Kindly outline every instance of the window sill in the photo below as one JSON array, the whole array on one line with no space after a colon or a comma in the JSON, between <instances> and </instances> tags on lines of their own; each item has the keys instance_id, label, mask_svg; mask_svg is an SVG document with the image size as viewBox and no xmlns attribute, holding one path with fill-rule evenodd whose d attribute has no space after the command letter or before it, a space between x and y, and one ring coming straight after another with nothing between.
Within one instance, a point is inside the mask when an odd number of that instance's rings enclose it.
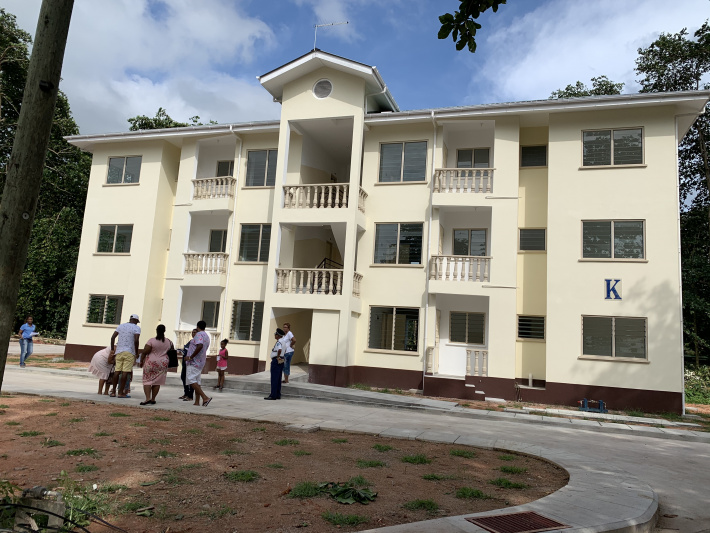
<instances>
[{"instance_id":1,"label":"window sill","mask_svg":"<svg viewBox=\"0 0 710 533\"><path fill-rule=\"evenodd\" d=\"M110 324L87 323L85 323L81 326L86 327L93 327L109 329L115 329L119 324L110 325Z\"/></svg>"},{"instance_id":2,"label":"window sill","mask_svg":"<svg viewBox=\"0 0 710 533\"><path fill-rule=\"evenodd\" d=\"M230 340L230 344L243 345L260 345L260 341L256 341L238 340Z\"/></svg>"},{"instance_id":3,"label":"window sill","mask_svg":"<svg viewBox=\"0 0 710 533\"><path fill-rule=\"evenodd\" d=\"M518 250L518 253L523 254L545 254L548 252L545 250Z\"/></svg>"},{"instance_id":4,"label":"window sill","mask_svg":"<svg viewBox=\"0 0 710 533\"><path fill-rule=\"evenodd\" d=\"M264 266L268 265L268 262L252 261L235 261L234 265L255 265Z\"/></svg>"},{"instance_id":5,"label":"window sill","mask_svg":"<svg viewBox=\"0 0 710 533\"><path fill-rule=\"evenodd\" d=\"M425 266L422 264L399 264L380 263L376 264L370 264L369 266L372 268L422 268Z\"/></svg>"},{"instance_id":6,"label":"window sill","mask_svg":"<svg viewBox=\"0 0 710 533\"><path fill-rule=\"evenodd\" d=\"M628 358L618 357L596 356L583 355L578 357L578 360L601 361L621 363L649 364L651 363L648 359Z\"/></svg>"},{"instance_id":7,"label":"window sill","mask_svg":"<svg viewBox=\"0 0 710 533\"><path fill-rule=\"evenodd\" d=\"M136 183L119 183L113 184L105 183L101 185L104 187L121 187L136 186L140 185L140 181Z\"/></svg>"},{"instance_id":8,"label":"window sill","mask_svg":"<svg viewBox=\"0 0 710 533\"><path fill-rule=\"evenodd\" d=\"M607 263L648 263L648 259L641 259L619 258L583 258L578 260L578 262L588 262L592 263L596 262Z\"/></svg>"},{"instance_id":9,"label":"window sill","mask_svg":"<svg viewBox=\"0 0 710 533\"><path fill-rule=\"evenodd\" d=\"M368 348L363 351L366 353L372 353L392 355L405 356L420 356L419 352L409 351L388 350L382 349L372 349Z\"/></svg>"},{"instance_id":10,"label":"window sill","mask_svg":"<svg viewBox=\"0 0 710 533\"><path fill-rule=\"evenodd\" d=\"M241 187L243 189L241 190L246 190L271 189L275 189L275 186L247 186L245 185Z\"/></svg>"},{"instance_id":11,"label":"window sill","mask_svg":"<svg viewBox=\"0 0 710 533\"><path fill-rule=\"evenodd\" d=\"M473 349L478 350L486 350L488 349L486 345L470 344L464 343L451 342L447 343L444 343L445 346L456 347L460 347Z\"/></svg>"},{"instance_id":12,"label":"window sill","mask_svg":"<svg viewBox=\"0 0 710 533\"><path fill-rule=\"evenodd\" d=\"M120 253L100 252L97 252L93 253L93 256L131 256L130 252L128 253Z\"/></svg>"},{"instance_id":13,"label":"window sill","mask_svg":"<svg viewBox=\"0 0 710 533\"><path fill-rule=\"evenodd\" d=\"M373 184L376 186L390 186L395 185L393 186L404 185L428 185L429 181L413 181L383 182L378 181Z\"/></svg>"},{"instance_id":14,"label":"window sill","mask_svg":"<svg viewBox=\"0 0 710 533\"><path fill-rule=\"evenodd\" d=\"M530 165L532 166L519 166L520 170L533 169L546 169L549 167L546 165L538 165L534 166Z\"/></svg>"},{"instance_id":15,"label":"window sill","mask_svg":"<svg viewBox=\"0 0 710 533\"><path fill-rule=\"evenodd\" d=\"M647 164L627 164L625 165L603 165L585 166L579 167L578 171L579 170L593 170L606 169L643 168L647 168Z\"/></svg>"},{"instance_id":16,"label":"window sill","mask_svg":"<svg viewBox=\"0 0 710 533\"><path fill-rule=\"evenodd\" d=\"M544 343L547 341L544 339L524 338L516 338L517 343L518 342L527 342L540 343Z\"/></svg>"}]
</instances>

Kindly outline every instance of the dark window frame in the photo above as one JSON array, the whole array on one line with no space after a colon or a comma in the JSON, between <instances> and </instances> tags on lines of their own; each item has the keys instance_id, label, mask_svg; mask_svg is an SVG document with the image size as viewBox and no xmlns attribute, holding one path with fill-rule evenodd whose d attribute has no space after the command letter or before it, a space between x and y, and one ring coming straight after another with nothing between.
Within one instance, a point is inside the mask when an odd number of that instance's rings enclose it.
<instances>
[{"instance_id":1,"label":"dark window frame","mask_svg":"<svg viewBox=\"0 0 710 533\"><path fill-rule=\"evenodd\" d=\"M140 183L140 177L142 166L142 155L128 155L126 156L110 156L108 159L106 180L105 185L132 185ZM139 159L137 178L133 181L126 181L126 168L128 159ZM121 181L109 181L111 174L112 160L118 161L119 160L123 160L121 171Z\"/></svg>"},{"instance_id":2,"label":"dark window frame","mask_svg":"<svg viewBox=\"0 0 710 533\"><path fill-rule=\"evenodd\" d=\"M521 145L520 150L520 168L544 168L548 167L548 144L539 144L537 145ZM544 165L538 165L524 164L524 151L527 149L538 149L540 148L544 148L545 155L544 158Z\"/></svg>"},{"instance_id":3,"label":"dark window frame","mask_svg":"<svg viewBox=\"0 0 710 533\"><path fill-rule=\"evenodd\" d=\"M634 127L604 128L582 130L582 168L604 168L623 167L645 165L645 133L643 125ZM641 133L640 162L626 163L618 163L615 161L616 157L617 147L615 144L615 133L625 131L638 131ZM598 132L609 132L609 163L593 164L585 162L590 159L585 158L585 133L596 133Z\"/></svg>"},{"instance_id":4,"label":"dark window frame","mask_svg":"<svg viewBox=\"0 0 710 533\"><path fill-rule=\"evenodd\" d=\"M546 315L517 315L517 326L516 335L518 340L523 340L546 341ZM532 333L521 336L521 326L530 330L536 327L534 322L542 319L542 334L537 336ZM527 325L523 323L527 321Z\"/></svg>"},{"instance_id":5,"label":"dark window frame","mask_svg":"<svg viewBox=\"0 0 710 533\"><path fill-rule=\"evenodd\" d=\"M481 312L453 311L449 311L449 342L454 343L481 346L486 346L486 313ZM481 316L483 321L482 326L482 342L478 343L469 341L469 321L472 315ZM455 314L466 315L465 336L465 340L453 340L452 330L453 316Z\"/></svg>"},{"instance_id":6,"label":"dark window frame","mask_svg":"<svg viewBox=\"0 0 710 533\"><path fill-rule=\"evenodd\" d=\"M489 239L488 235L489 233L488 228L452 228L452 246L451 250L453 255L464 257L489 257ZM485 239L485 254L477 256L471 254L471 242L472 244L471 233L473 231L483 231ZM468 254L462 254L460 255L455 253L455 246L456 242L455 237L457 231L468 231Z\"/></svg>"},{"instance_id":7,"label":"dark window frame","mask_svg":"<svg viewBox=\"0 0 710 533\"><path fill-rule=\"evenodd\" d=\"M266 188L274 188L276 180L276 161L278 157L278 148L270 148L268 149L259 149L247 150L247 167L244 180L243 188L255 188L259 187ZM249 183L249 159L251 154L260 153L265 153L266 153L263 181L262 183L252 184ZM273 175L271 180L269 175L271 156L272 152L274 155ZM273 180L273 184L269 182Z\"/></svg>"},{"instance_id":8,"label":"dark window frame","mask_svg":"<svg viewBox=\"0 0 710 533\"><path fill-rule=\"evenodd\" d=\"M425 252L423 248L424 236L423 222L384 222L375 224L375 234L373 250L373 264L406 265L421 265L423 261L423 255ZM420 255L419 262L409 263L400 262L400 256L402 240L402 225L408 226L421 225L421 234ZM378 243L378 226L395 225L397 226L396 248L394 257L395 258L394 262L377 261Z\"/></svg>"},{"instance_id":9,"label":"dark window frame","mask_svg":"<svg viewBox=\"0 0 710 533\"><path fill-rule=\"evenodd\" d=\"M546 228L519 228L518 241L518 251L523 252L536 252L541 253L547 251L547 243ZM544 243L542 249L532 248L523 248L523 232L527 232L530 231L543 231L543 237Z\"/></svg>"},{"instance_id":10,"label":"dark window frame","mask_svg":"<svg viewBox=\"0 0 710 533\"><path fill-rule=\"evenodd\" d=\"M401 353L419 354L420 316L420 309L416 308L389 306L373 306L369 307L368 334L368 350L380 350ZM392 315L384 314L381 316L391 316L391 330L389 347L379 346L372 346L373 340L372 336L373 324L373 309L388 310L392 310ZM397 344L397 310L400 310L405 316L405 333L399 333L404 335L403 344L404 350L399 350L395 347ZM409 322L408 317L413 316L412 310L416 312L416 331L413 339L413 349L407 349L408 341L407 336L411 333L407 329ZM381 342L384 346L384 337ZM406 314L403 312L410 312ZM385 331L387 327L385 324Z\"/></svg>"},{"instance_id":11,"label":"dark window frame","mask_svg":"<svg viewBox=\"0 0 710 533\"><path fill-rule=\"evenodd\" d=\"M410 183L427 183L428 155L428 140L407 140L409 141L385 142L380 143L378 170L378 179L377 183L397 184ZM404 178L406 162L407 146L409 144L420 144L421 143L425 144L424 154L425 152L423 174L422 179L410 180L405 180ZM401 156L399 167L399 180L385 181L382 179L383 173L383 146L393 146L395 145L401 145Z\"/></svg>"},{"instance_id":12,"label":"dark window frame","mask_svg":"<svg viewBox=\"0 0 710 533\"><path fill-rule=\"evenodd\" d=\"M86 324L119 325L120 323L124 298L123 295L90 294L89 297L87 309ZM101 306L101 317L100 321L90 320L93 318L92 313L92 299L98 299L103 298L103 303ZM116 307L115 318L115 322L108 322L106 321L109 315L109 309L108 305L110 300L114 300L118 302ZM99 306L97 304L93 309L95 313Z\"/></svg>"},{"instance_id":13,"label":"dark window frame","mask_svg":"<svg viewBox=\"0 0 710 533\"><path fill-rule=\"evenodd\" d=\"M648 356L648 317L624 316L589 315L581 315L581 353L582 357L588 357L612 360L639 361L649 361ZM616 335L616 320L643 320L644 331L643 357L621 356L616 355L617 348ZM585 354L584 318L601 319L611 319L611 334L610 339L611 355Z\"/></svg>"},{"instance_id":14,"label":"dark window frame","mask_svg":"<svg viewBox=\"0 0 710 533\"><path fill-rule=\"evenodd\" d=\"M232 313L232 319L230 325L230 332L231 338L238 342L253 342L260 343L261 332L263 325L263 319L264 301L237 300L233 300ZM250 324L248 338L240 338L240 333L238 330L239 308L239 304L251 304L250 319ZM256 318L258 314L257 309L260 309L262 323L256 323Z\"/></svg>"},{"instance_id":15,"label":"dark window frame","mask_svg":"<svg viewBox=\"0 0 710 533\"><path fill-rule=\"evenodd\" d=\"M271 238L272 224L240 224L240 242L237 261L239 263L268 263L269 257L269 250ZM259 225L259 234L257 252L257 259L243 259L243 253L245 252L243 248L245 235L244 233L245 227L254 227ZM264 243L265 227L268 227L268 242ZM266 245L264 250L264 244Z\"/></svg>"},{"instance_id":16,"label":"dark window frame","mask_svg":"<svg viewBox=\"0 0 710 533\"><path fill-rule=\"evenodd\" d=\"M211 300L203 300L201 307L201 320L206 321L206 329L217 329L219 322L219 315L221 302L218 299L217 301ZM216 304L215 306L213 315L214 325L209 325L213 323L205 316L205 304Z\"/></svg>"},{"instance_id":17,"label":"dark window frame","mask_svg":"<svg viewBox=\"0 0 710 533\"><path fill-rule=\"evenodd\" d=\"M597 261L647 261L646 246L646 219L588 219L581 221L581 256L582 260ZM616 257L615 229L615 223L625 223L632 222L641 223L642 229L641 233L642 245L642 253L641 257ZM585 223L606 223L607 221L610 225L610 232L609 236L610 254L608 257L597 257L585 255Z\"/></svg>"},{"instance_id":18,"label":"dark window frame","mask_svg":"<svg viewBox=\"0 0 710 533\"><path fill-rule=\"evenodd\" d=\"M132 244L132 237L134 225L132 224L101 224L100 223L96 249L96 254L119 255L130 255L130 251ZM116 245L119 234L118 227L125 228L130 228L130 237L128 243L128 251L124 251L116 252ZM101 246L102 242L101 237L103 228L113 228L113 240L111 248L111 251L102 251Z\"/></svg>"},{"instance_id":19,"label":"dark window frame","mask_svg":"<svg viewBox=\"0 0 710 533\"><path fill-rule=\"evenodd\" d=\"M235 164L234 159L229 160L220 160L216 162L216 168L215 177L234 177L234 168ZM228 174L220 174L219 172L220 165L228 162Z\"/></svg>"}]
</instances>

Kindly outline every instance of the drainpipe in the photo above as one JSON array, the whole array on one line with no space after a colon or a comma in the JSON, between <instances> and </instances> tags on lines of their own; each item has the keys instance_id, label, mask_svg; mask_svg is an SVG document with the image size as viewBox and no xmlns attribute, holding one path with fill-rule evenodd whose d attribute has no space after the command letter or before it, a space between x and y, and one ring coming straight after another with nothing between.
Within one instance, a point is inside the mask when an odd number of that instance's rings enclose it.
<instances>
[{"instance_id":1,"label":"drainpipe","mask_svg":"<svg viewBox=\"0 0 710 533\"><path fill-rule=\"evenodd\" d=\"M685 406L685 395L684 356L683 313L682 278L682 265L680 224L680 194L679 190L680 184L679 180L678 155L678 146L679 142L678 135L678 120L679 114L675 118L675 134L676 175L676 194L677 216L678 260L678 273L680 316L680 355L681 361L680 370L681 374L682 410L682 415L686 415Z\"/></svg>"},{"instance_id":2,"label":"drainpipe","mask_svg":"<svg viewBox=\"0 0 710 533\"><path fill-rule=\"evenodd\" d=\"M424 341L423 376L422 383L424 389L424 381L426 377L428 341L429 294L429 273L428 273L430 257L433 213L433 188L436 165L437 135L437 126L433 109L431 112L431 118L434 129L434 135L432 165L429 207L428 234L425 269L425 299Z\"/></svg>"},{"instance_id":3,"label":"drainpipe","mask_svg":"<svg viewBox=\"0 0 710 533\"><path fill-rule=\"evenodd\" d=\"M229 242L229 253L227 261L227 269L224 294L224 304L221 311L220 323L222 327L220 330L220 337L223 338L227 337L223 333L225 325L224 322L228 300L227 299L232 261L232 252L234 240L234 235L236 223L236 205L239 186L239 177L241 169L241 162L243 142L242 138L236 133L233 130L233 125L230 125L229 130L235 136L239 143L239 149L236 166L237 170L235 178L235 192L232 216L232 227Z\"/></svg>"}]
</instances>

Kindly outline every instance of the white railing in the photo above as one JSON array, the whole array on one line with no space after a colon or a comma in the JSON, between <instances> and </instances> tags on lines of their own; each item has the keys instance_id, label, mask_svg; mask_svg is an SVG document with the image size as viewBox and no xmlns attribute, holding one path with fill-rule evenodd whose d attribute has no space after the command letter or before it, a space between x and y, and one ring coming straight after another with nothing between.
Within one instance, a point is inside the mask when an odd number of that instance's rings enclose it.
<instances>
[{"instance_id":1,"label":"white railing","mask_svg":"<svg viewBox=\"0 0 710 533\"><path fill-rule=\"evenodd\" d=\"M466 349L466 376L488 376L488 350L478 350Z\"/></svg>"},{"instance_id":2,"label":"white railing","mask_svg":"<svg viewBox=\"0 0 710 533\"><path fill-rule=\"evenodd\" d=\"M230 176L220 177L200 178L192 180L194 185L193 194L193 199L233 198L235 195L236 183L236 179Z\"/></svg>"},{"instance_id":3,"label":"white railing","mask_svg":"<svg viewBox=\"0 0 710 533\"><path fill-rule=\"evenodd\" d=\"M226 273L228 254L224 253L185 253L185 274L221 274Z\"/></svg>"},{"instance_id":4,"label":"white railing","mask_svg":"<svg viewBox=\"0 0 710 533\"><path fill-rule=\"evenodd\" d=\"M290 185L284 186L284 208L348 208L348 196L349 184L315 184L313 185Z\"/></svg>"},{"instance_id":5,"label":"white railing","mask_svg":"<svg viewBox=\"0 0 710 533\"><path fill-rule=\"evenodd\" d=\"M187 342L192 339L191 330L175 330L176 337L175 346L176 349L182 349ZM208 353L210 355L214 355L218 353L221 339L219 333L214 331L206 331L210 336L210 345Z\"/></svg>"},{"instance_id":6,"label":"white railing","mask_svg":"<svg viewBox=\"0 0 710 533\"><path fill-rule=\"evenodd\" d=\"M368 194L360 187L359 191L358 204L358 209L363 213L365 213L365 203L368 196Z\"/></svg>"},{"instance_id":7,"label":"white railing","mask_svg":"<svg viewBox=\"0 0 710 533\"><path fill-rule=\"evenodd\" d=\"M433 346L429 346L426 350L426 373L429 374L433 374L434 351L435 348Z\"/></svg>"},{"instance_id":8,"label":"white railing","mask_svg":"<svg viewBox=\"0 0 710 533\"><path fill-rule=\"evenodd\" d=\"M435 169L434 186L433 191L439 193L491 193L493 188L493 168L470 168L466 169L454 168Z\"/></svg>"},{"instance_id":9,"label":"white railing","mask_svg":"<svg viewBox=\"0 0 710 533\"><path fill-rule=\"evenodd\" d=\"M277 285L276 292L280 293L299 294L342 294L342 284L344 271L341 269L290 269L276 269Z\"/></svg>"},{"instance_id":10,"label":"white railing","mask_svg":"<svg viewBox=\"0 0 710 533\"><path fill-rule=\"evenodd\" d=\"M490 263L492 258L487 256L469 256L447 255L433 255L430 260L429 275L429 280L462 281L490 281Z\"/></svg>"},{"instance_id":11,"label":"white railing","mask_svg":"<svg viewBox=\"0 0 710 533\"><path fill-rule=\"evenodd\" d=\"M354 297L360 297L360 284L363 278L363 275L359 273L355 272L353 278L353 289L352 293Z\"/></svg>"}]
</instances>

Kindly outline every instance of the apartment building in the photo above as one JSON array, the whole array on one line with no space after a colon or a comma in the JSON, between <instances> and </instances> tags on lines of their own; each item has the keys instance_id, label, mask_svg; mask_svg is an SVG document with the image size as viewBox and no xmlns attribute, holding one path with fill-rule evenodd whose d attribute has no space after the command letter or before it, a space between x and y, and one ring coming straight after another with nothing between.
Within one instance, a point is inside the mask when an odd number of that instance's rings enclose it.
<instances>
[{"instance_id":1,"label":"apartment building","mask_svg":"<svg viewBox=\"0 0 710 533\"><path fill-rule=\"evenodd\" d=\"M216 350L219 338L230 338L229 373L248 374L264 370L276 327L289 321L298 340L294 363L306 363L311 382L340 386L362 383L380 387L423 390L425 394L470 399L496 398L575 405L583 398L603 400L611 407L680 412L684 406L678 204L677 145L707 102L710 92L642 94L401 111L376 68L316 50L259 77L261 84L281 105L281 120L69 137L71 143L94 154L65 357L84 361L108 342L115 326L138 312L146 341L161 322L180 346L198 321L205 320Z\"/></svg>"}]
</instances>

